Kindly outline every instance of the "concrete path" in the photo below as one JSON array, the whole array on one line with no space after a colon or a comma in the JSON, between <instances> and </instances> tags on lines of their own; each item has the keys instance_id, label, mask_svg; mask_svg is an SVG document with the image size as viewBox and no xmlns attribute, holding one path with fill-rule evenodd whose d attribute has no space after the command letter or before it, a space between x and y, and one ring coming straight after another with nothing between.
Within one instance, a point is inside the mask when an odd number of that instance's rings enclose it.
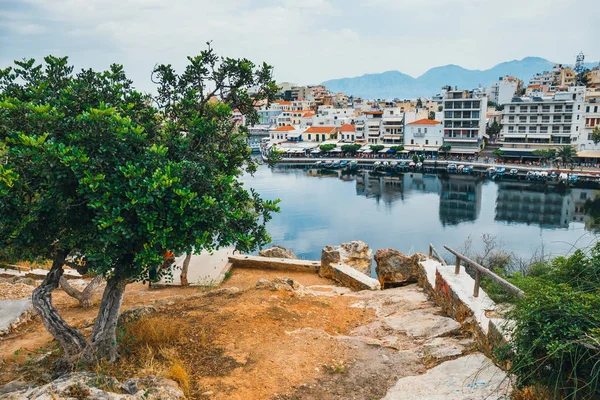
<instances>
[{"instance_id":1,"label":"concrete path","mask_svg":"<svg viewBox=\"0 0 600 400\"><path fill-rule=\"evenodd\" d=\"M441 364L429 370L423 375L405 377L400 379L388 392L384 400L479 400L510 399L510 383L505 373L497 367L484 355L480 353L474 353Z\"/></svg>"},{"instance_id":2,"label":"concrete path","mask_svg":"<svg viewBox=\"0 0 600 400\"><path fill-rule=\"evenodd\" d=\"M23 299L21 300L0 300L0 333L6 332L10 326L22 316L26 312L30 309L31 305L31 299Z\"/></svg>"},{"instance_id":3,"label":"concrete path","mask_svg":"<svg viewBox=\"0 0 600 400\"><path fill-rule=\"evenodd\" d=\"M188 273L188 281L190 285L209 286L214 286L220 284L224 277L225 270L228 263L228 257L233 254L233 248L226 248L215 251L212 255L205 251L199 255L192 255L189 266ZM170 281L165 278L159 283L170 285L181 285L180 277L181 269L185 257L185 253L175 259L175 266L173 272L173 279Z\"/></svg>"}]
</instances>

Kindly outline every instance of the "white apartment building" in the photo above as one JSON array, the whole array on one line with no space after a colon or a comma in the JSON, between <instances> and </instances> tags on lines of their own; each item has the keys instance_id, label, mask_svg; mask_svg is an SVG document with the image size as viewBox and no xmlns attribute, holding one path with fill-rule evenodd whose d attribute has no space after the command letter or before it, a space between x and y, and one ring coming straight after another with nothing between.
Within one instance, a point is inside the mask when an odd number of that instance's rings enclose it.
<instances>
[{"instance_id":1,"label":"white apartment building","mask_svg":"<svg viewBox=\"0 0 600 400\"><path fill-rule=\"evenodd\" d=\"M582 131L577 144L577 149L581 158L600 158L600 143L595 144L592 139L592 133L595 127L600 126L600 88L595 89L587 89L583 107L583 123L581 127Z\"/></svg>"},{"instance_id":2,"label":"white apartment building","mask_svg":"<svg viewBox=\"0 0 600 400\"><path fill-rule=\"evenodd\" d=\"M503 76L497 81L493 83L490 87L490 96L489 100L499 105L509 103L516 94L522 84L521 81L513 77L507 76Z\"/></svg>"},{"instance_id":3,"label":"white apartment building","mask_svg":"<svg viewBox=\"0 0 600 400\"><path fill-rule=\"evenodd\" d=\"M442 89L444 114L443 122L444 136L444 143L451 146L450 152L457 154L471 155L479 152L483 145L484 138L487 138L486 126L487 97L484 91L480 90L466 91L468 90L452 90L446 87Z\"/></svg>"},{"instance_id":4,"label":"white apartment building","mask_svg":"<svg viewBox=\"0 0 600 400\"><path fill-rule=\"evenodd\" d=\"M577 147L583 121L585 87L569 87L568 90L557 92L551 96L536 97L536 96L516 98L505 106L502 115L502 128L499 141L505 157L524 158L538 158L531 153L538 149L553 149L559 146L571 144Z\"/></svg>"},{"instance_id":5,"label":"white apartment building","mask_svg":"<svg viewBox=\"0 0 600 400\"><path fill-rule=\"evenodd\" d=\"M363 113L365 117L364 122L364 134L365 138L369 144L378 144L380 140L381 133L381 129L383 117L383 111L376 110L378 111L366 111Z\"/></svg>"},{"instance_id":6,"label":"white apartment building","mask_svg":"<svg viewBox=\"0 0 600 400\"><path fill-rule=\"evenodd\" d=\"M420 151L437 151L443 143L444 138L442 126L442 122L426 119L422 119L413 122L407 123L404 130L404 145L407 150Z\"/></svg>"},{"instance_id":7,"label":"white apartment building","mask_svg":"<svg viewBox=\"0 0 600 400\"><path fill-rule=\"evenodd\" d=\"M381 129L382 136L381 137L382 144L391 144L398 145L403 143L404 115L399 108L390 107L383 110Z\"/></svg>"}]
</instances>

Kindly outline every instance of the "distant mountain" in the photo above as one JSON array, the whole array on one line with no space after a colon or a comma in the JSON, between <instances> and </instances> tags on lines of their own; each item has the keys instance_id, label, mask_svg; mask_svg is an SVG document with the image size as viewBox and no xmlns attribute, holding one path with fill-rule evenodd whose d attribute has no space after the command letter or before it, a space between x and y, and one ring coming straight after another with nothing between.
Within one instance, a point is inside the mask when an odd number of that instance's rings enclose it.
<instances>
[{"instance_id":1,"label":"distant mountain","mask_svg":"<svg viewBox=\"0 0 600 400\"><path fill-rule=\"evenodd\" d=\"M359 77L335 79L329 80L322 83L330 90L370 99L376 98L389 99L397 98L404 99L413 99L419 97L429 97L439 92L441 87L446 85L455 86L462 89L472 89L481 86L487 87L501 76L511 75L523 80L526 84L534 74L551 69L555 63L539 57L527 57L520 60L515 60L501 63L487 70L469 70L457 65L448 65L432 68L416 79L398 71L389 71L378 74L367 74ZM599 64L597 63L585 63L590 68Z\"/></svg>"}]
</instances>

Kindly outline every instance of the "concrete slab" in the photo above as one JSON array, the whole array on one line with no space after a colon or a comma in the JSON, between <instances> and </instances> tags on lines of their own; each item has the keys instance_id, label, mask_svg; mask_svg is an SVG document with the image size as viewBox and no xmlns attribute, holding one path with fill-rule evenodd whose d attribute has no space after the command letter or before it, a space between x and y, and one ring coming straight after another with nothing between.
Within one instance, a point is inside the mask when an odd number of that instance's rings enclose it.
<instances>
[{"instance_id":1,"label":"concrete slab","mask_svg":"<svg viewBox=\"0 0 600 400\"><path fill-rule=\"evenodd\" d=\"M341 263L332 263L326 267L322 265L318 273L323 277L329 278L338 282L347 287L358 290L380 290L381 286L378 280L372 278L348 265Z\"/></svg>"},{"instance_id":2,"label":"concrete slab","mask_svg":"<svg viewBox=\"0 0 600 400\"><path fill-rule=\"evenodd\" d=\"M279 270L284 271L292 271L317 273L319 269L320 265L319 261L302 260L298 259L274 258L248 255L242 254L244 255L233 255L229 257L229 261L236 267Z\"/></svg>"},{"instance_id":3,"label":"concrete slab","mask_svg":"<svg viewBox=\"0 0 600 400\"><path fill-rule=\"evenodd\" d=\"M433 313L440 311L436 308L428 308L409 312L397 318L393 316L388 317L384 320L391 328L405 333L409 336L415 338L431 338L448 335L458 332L461 326L458 322L453 319L439 315Z\"/></svg>"},{"instance_id":4,"label":"concrete slab","mask_svg":"<svg viewBox=\"0 0 600 400\"><path fill-rule=\"evenodd\" d=\"M199 255L192 255L188 270L188 281L190 285L207 286L215 286L221 283L224 278L225 274L231 266L228 263L228 257L233 255L234 248L224 248L211 253L203 252ZM160 281L161 284L172 285L181 285L180 276L181 267L185 258L185 253L175 259L175 267L172 280L164 279Z\"/></svg>"},{"instance_id":5,"label":"concrete slab","mask_svg":"<svg viewBox=\"0 0 600 400\"><path fill-rule=\"evenodd\" d=\"M398 380L395 386L390 389L383 400L478 400L509 399L511 385L505 373L493 364L490 359L480 353L475 353L445 362L429 370L423 375L405 377Z\"/></svg>"},{"instance_id":6,"label":"concrete slab","mask_svg":"<svg viewBox=\"0 0 600 400\"><path fill-rule=\"evenodd\" d=\"M31 299L22 299L20 300L0 300L0 334L7 332L15 322L19 322L20 318L31 309Z\"/></svg>"}]
</instances>

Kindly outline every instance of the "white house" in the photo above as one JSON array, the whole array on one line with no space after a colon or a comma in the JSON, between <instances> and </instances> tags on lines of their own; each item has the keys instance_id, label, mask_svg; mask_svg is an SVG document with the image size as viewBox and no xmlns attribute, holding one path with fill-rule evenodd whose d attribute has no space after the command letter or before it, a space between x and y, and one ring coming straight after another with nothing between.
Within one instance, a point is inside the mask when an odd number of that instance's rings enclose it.
<instances>
[{"instance_id":1,"label":"white house","mask_svg":"<svg viewBox=\"0 0 600 400\"><path fill-rule=\"evenodd\" d=\"M345 142L353 143L357 138L356 135L356 129L354 125L349 124L345 124L340 127L339 133L339 137L340 141Z\"/></svg>"},{"instance_id":2,"label":"white house","mask_svg":"<svg viewBox=\"0 0 600 400\"><path fill-rule=\"evenodd\" d=\"M406 124L404 135L404 145L407 150L424 151L437 151L442 144L444 139L443 132L443 126L441 122L427 119L422 119Z\"/></svg>"}]
</instances>

